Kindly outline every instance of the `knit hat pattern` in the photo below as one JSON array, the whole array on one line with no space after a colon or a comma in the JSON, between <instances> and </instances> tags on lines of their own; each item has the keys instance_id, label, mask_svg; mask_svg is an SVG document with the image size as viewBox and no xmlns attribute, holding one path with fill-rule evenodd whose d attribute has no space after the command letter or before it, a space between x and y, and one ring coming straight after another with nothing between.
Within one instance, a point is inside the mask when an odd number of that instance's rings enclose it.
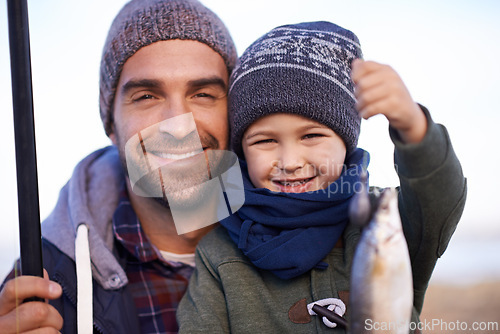
<instances>
[{"instance_id":1,"label":"knit hat pattern","mask_svg":"<svg viewBox=\"0 0 500 334\"><path fill-rule=\"evenodd\" d=\"M196 0L132 0L123 7L116 17L111 26L104 46L100 69L100 113L107 136L112 132L112 111L116 89L125 62L141 48L156 42L177 39L198 41L207 45L222 56L230 74L237 61L237 55L235 46L229 32L223 22L210 10Z\"/></svg>"},{"instance_id":2,"label":"knit hat pattern","mask_svg":"<svg viewBox=\"0 0 500 334\"><path fill-rule=\"evenodd\" d=\"M231 76L229 94L229 117L231 129L231 147L239 156L243 157L241 143L244 132L253 122L266 115L277 113L290 113L310 118L331 128L346 143L347 155L356 148L359 136L361 119L355 107L354 84L350 76L352 60L363 57L358 38L352 32L330 22L307 22L298 24L278 27L261 37L245 50Z\"/></svg>"}]
</instances>

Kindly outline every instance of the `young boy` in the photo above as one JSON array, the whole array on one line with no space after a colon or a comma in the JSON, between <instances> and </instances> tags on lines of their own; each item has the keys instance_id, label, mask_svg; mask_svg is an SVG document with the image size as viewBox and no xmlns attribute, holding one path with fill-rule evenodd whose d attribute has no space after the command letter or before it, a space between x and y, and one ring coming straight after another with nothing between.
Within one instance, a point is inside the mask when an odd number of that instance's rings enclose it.
<instances>
[{"instance_id":1,"label":"young boy","mask_svg":"<svg viewBox=\"0 0 500 334\"><path fill-rule=\"evenodd\" d=\"M245 204L240 210L225 220L199 243L196 255L196 270L177 312L181 332L240 333L301 333L343 331L338 325L335 329L327 327L319 316L310 316L306 304L337 298L348 304L350 270L354 251L361 230L348 222L348 202L356 191L365 152L357 147L361 119L382 113L389 121L391 138L395 145L395 161L401 184L399 191L399 207L412 262L414 295L413 321L418 321L426 288L437 259L444 251L461 215L465 200L466 183L444 127L433 122L427 110L414 102L400 78L389 66L358 60L362 55L357 37L351 32L329 22L312 22L275 28L252 44L244 53L230 79L229 108L232 148L242 160L245 190ZM345 316L350 317L348 305Z\"/></svg>"}]
</instances>

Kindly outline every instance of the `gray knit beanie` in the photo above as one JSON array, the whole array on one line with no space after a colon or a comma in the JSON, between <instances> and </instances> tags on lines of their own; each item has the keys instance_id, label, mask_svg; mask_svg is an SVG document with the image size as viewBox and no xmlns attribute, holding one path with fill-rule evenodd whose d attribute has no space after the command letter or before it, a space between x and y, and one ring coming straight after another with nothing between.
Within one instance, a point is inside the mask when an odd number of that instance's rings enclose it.
<instances>
[{"instance_id":1,"label":"gray knit beanie","mask_svg":"<svg viewBox=\"0 0 500 334\"><path fill-rule=\"evenodd\" d=\"M350 31L329 22L309 22L299 24L282 26L274 29L257 40L242 55L230 78L229 101L229 116L231 128L231 147L239 156L243 157L241 142L243 134L248 126L263 116L281 112L301 115L312 119L329 127L344 140L348 154L356 148L359 135L361 119L355 107L354 85L350 77L352 61L356 58L361 58L362 54L358 38Z\"/></svg>"},{"instance_id":2,"label":"gray knit beanie","mask_svg":"<svg viewBox=\"0 0 500 334\"><path fill-rule=\"evenodd\" d=\"M112 111L116 88L125 62L141 48L158 41L178 39L199 41L207 45L222 56L230 74L237 60L235 45L224 23L211 11L196 0L132 0L123 7L116 17L111 26L104 46L100 69L100 113L107 136L112 132Z\"/></svg>"}]
</instances>

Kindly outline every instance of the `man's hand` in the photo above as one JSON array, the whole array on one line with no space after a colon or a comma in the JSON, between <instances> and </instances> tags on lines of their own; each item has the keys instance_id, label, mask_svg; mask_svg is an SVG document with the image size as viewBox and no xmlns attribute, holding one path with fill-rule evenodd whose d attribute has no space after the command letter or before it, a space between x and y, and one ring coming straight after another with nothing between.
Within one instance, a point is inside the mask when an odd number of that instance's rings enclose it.
<instances>
[{"instance_id":1,"label":"man's hand","mask_svg":"<svg viewBox=\"0 0 500 334\"><path fill-rule=\"evenodd\" d=\"M63 324L63 320L61 316L55 308L46 302L32 302L22 303L22 300L33 297L38 297L46 300L59 298L62 293L61 286L55 282L50 281L46 271L44 271L44 278L29 276L21 276L6 282L0 294L0 325L1 333L24 333L29 331L29 333L58 333Z\"/></svg>"},{"instance_id":2,"label":"man's hand","mask_svg":"<svg viewBox=\"0 0 500 334\"><path fill-rule=\"evenodd\" d=\"M420 108L413 100L405 85L399 76L390 66L381 64L371 61L364 61L357 58L352 64L352 79L356 86L355 94L358 101L357 106L360 116L366 119L378 114L383 114L388 120L391 126L397 130L402 140L407 143L419 143L423 138L427 130L427 121L423 112Z\"/></svg>"}]
</instances>

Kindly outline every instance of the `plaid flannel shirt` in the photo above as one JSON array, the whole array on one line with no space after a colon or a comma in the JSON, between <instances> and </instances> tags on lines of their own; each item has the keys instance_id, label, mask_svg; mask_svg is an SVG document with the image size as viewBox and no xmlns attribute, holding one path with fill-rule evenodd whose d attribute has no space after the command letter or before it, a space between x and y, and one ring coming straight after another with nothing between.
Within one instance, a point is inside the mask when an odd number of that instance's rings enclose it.
<instances>
[{"instance_id":1,"label":"plaid flannel shirt","mask_svg":"<svg viewBox=\"0 0 500 334\"><path fill-rule=\"evenodd\" d=\"M186 264L165 261L161 256L158 250L149 240L143 230L137 216L130 203L126 189L121 194L119 205L114 214L113 219L114 234L118 245L122 245L125 251L126 261L125 271L129 280L129 287L134 300L141 328L141 333L145 334L156 333L177 333L178 327L176 320L176 309L187 288L189 279L194 269Z\"/></svg>"}]
</instances>

